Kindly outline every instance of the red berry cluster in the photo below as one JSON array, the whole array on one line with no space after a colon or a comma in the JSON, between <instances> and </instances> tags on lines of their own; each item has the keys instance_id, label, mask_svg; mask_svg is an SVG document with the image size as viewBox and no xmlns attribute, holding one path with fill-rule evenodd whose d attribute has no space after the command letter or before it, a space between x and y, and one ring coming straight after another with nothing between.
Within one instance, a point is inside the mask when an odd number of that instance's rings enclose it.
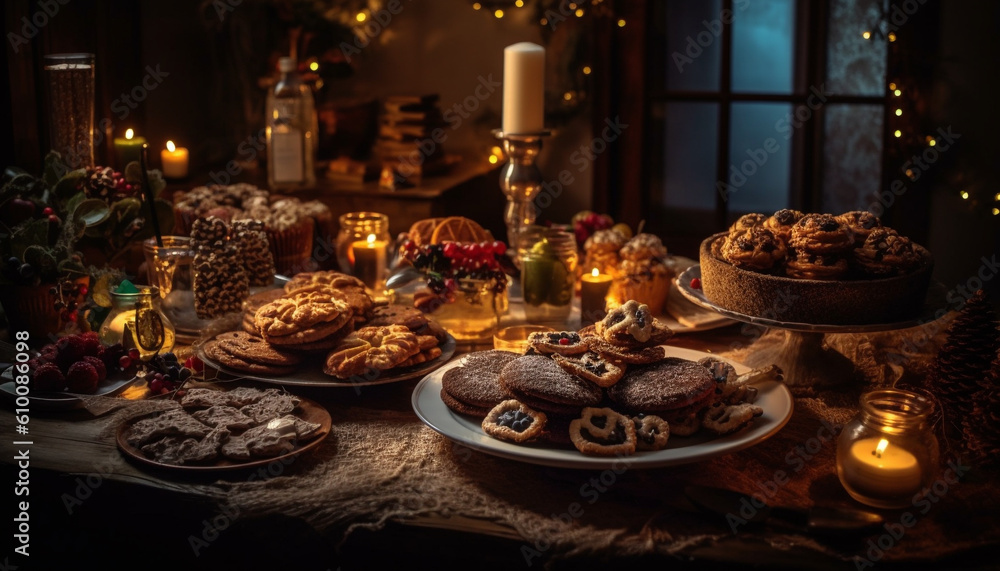
<instances>
[{"instance_id":1,"label":"red berry cluster","mask_svg":"<svg viewBox=\"0 0 1000 571\"><path fill-rule=\"evenodd\" d=\"M583 216L573 219L573 229L579 248L583 245L590 236L599 230L610 228L614 225L614 220L608 215L590 212Z\"/></svg>"},{"instance_id":2,"label":"red berry cluster","mask_svg":"<svg viewBox=\"0 0 1000 571\"><path fill-rule=\"evenodd\" d=\"M154 355L145 365L144 376L147 381L149 390L155 395L162 394L167 394L176 390L195 373L203 370L204 366L200 359L195 356L190 357L181 365L173 352Z\"/></svg>"},{"instance_id":3,"label":"red berry cluster","mask_svg":"<svg viewBox=\"0 0 1000 571\"><path fill-rule=\"evenodd\" d=\"M72 392L90 394L96 392L99 383L109 375L132 367L133 361L121 345L103 346L100 342L96 331L62 337L55 343L44 346L36 358L29 360L32 388L38 391L61 391L67 389ZM134 359L138 360L137 350Z\"/></svg>"},{"instance_id":4,"label":"red berry cluster","mask_svg":"<svg viewBox=\"0 0 1000 571\"><path fill-rule=\"evenodd\" d=\"M476 243L465 243L449 242L419 246L408 239L402 244L403 257L428 276L428 287L436 294L445 295L454 293L457 289L457 279L493 280L495 291L502 292L506 286L506 275L503 270L501 260L507 250L506 244L500 241Z\"/></svg>"},{"instance_id":5,"label":"red berry cluster","mask_svg":"<svg viewBox=\"0 0 1000 571\"><path fill-rule=\"evenodd\" d=\"M60 283L50 288L49 293L55 298L54 307L57 311L60 311L60 317L63 322L77 321L77 312L79 301L85 297L89 291L88 286L69 280L65 280Z\"/></svg>"},{"instance_id":6,"label":"red berry cluster","mask_svg":"<svg viewBox=\"0 0 1000 571\"><path fill-rule=\"evenodd\" d=\"M84 190L87 197L102 199L110 203L117 200L134 195L138 189L133 185L127 182L122 172L117 171L110 167L98 167L87 167L87 177Z\"/></svg>"}]
</instances>

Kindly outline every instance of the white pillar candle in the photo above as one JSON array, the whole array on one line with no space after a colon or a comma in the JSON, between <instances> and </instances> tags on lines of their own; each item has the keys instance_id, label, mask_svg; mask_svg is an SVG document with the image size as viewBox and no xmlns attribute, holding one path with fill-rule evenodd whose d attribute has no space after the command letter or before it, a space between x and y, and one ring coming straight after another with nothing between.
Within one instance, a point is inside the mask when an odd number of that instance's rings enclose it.
<instances>
[{"instance_id":1,"label":"white pillar candle","mask_svg":"<svg viewBox=\"0 0 1000 571\"><path fill-rule=\"evenodd\" d=\"M544 103L545 49L541 46L528 42L522 42L504 48L504 74L502 131L507 134L537 133L544 130Z\"/></svg>"}]
</instances>

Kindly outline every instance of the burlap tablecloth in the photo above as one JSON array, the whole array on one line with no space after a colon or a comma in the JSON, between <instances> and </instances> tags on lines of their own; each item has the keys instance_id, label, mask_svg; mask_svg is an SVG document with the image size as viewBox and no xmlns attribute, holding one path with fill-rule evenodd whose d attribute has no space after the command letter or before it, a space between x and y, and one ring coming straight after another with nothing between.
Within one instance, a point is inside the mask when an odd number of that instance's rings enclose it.
<instances>
[{"instance_id":1,"label":"burlap tablecloth","mask_svg":"<svg viewBox=\"0 0 1000 571\"><path fill-rule=\"evenodd\" d=\"M463 515L509 526L523 538L522 554L536 564L537 556L671 554L733 534L721 518L696 511L685 501L682 491L686 484L702 484L764 494L772 504L806 507L816 504L861 507L844 492L835 473L835 439L826 438L830 426L839 427L856 415L858 395L875 384L888 382L886 356L927 332L917 329L891 333L829 336L830 345L859 361L869 382L826 390L796 389L795 411L789 424L769 440L745 450L708 461L671 468L592 471L546 468L489 456L455 444L423 425L409 408L410 383L380 388L341 402L325 401L333 417L332 435L316 450L274 470L280 475L217 482L209 486L220 498L220 510L247 515L279 513L301 518L322 532L345 536L360 527L378 528L390 519L426 515ZM875 556L886 562L938 558L984 544L1000 544L1000 530L994 514L1000 502L1000 493L991 485L995 475L972 466L957 484L949 486L940 501L911 509L918 522L899 539L881 538L886 549L871 551L881 535L836 542L767 528L738 527L741 537L758 538L778 548L803 547L846 561ZM922 376L943 335L936 333L900 366L907 375ZM755 344L779 343L781 332L768 332ZM903 511L882 511L888 523L898 523ZM737 359L754 345L728 355ZM789 475L786 483L776 475L779 470Z\"/></svg>"}]
</instances>

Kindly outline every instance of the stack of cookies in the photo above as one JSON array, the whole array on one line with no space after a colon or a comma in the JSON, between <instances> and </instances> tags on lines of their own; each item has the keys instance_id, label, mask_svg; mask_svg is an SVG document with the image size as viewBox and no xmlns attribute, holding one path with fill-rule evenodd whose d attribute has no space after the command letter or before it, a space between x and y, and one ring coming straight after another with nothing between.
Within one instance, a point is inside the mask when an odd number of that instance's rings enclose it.
<instances>
[{"instance_id":1,"label":"stack of cookies","mask_svg":"<svg viewBox=\"0 0 1000 571\"><path fill-rule=\"evenodd\" d=\"M208 358L230 369L251 374L278 376L290 374L312 353L327 354L323 366L324 373L343 379L369 380L385 371L416 365L438 358L442 353L440 346L447 337L445 330L416 309L397 306L375 307L362 282L354 277L331 271L299 273L281 289L264 291L248 298L243 308L242 331L223 333L204 345L203 350Z\"/></svg>"},{"instance_id":2,"label":"stack of cookies","mask_svg":"<svg viewBox=\"0 0 1000 571\"><path fill-rule=\"evenodd\" d=\"M773 366L737 377L731 365L714 359L698 362L666 357L662 344L672 332L651 316L648 306L630 300L608 314L603 321L577 332L534 333L524 356L497 351L468 354L459 367L447 371L442 381L441 399L455 412L481 418L484 431L492 436L517 443L540 439L559 444L570 442L584 454L607 455L631 454L637 450L658 450L666 446L670 435L688 436L703 428L717 434L729 434L750 425L764 411L751 403L757 392L749 384L768 378L780 379L780 370Z\"/></svg>"}]
</instances>

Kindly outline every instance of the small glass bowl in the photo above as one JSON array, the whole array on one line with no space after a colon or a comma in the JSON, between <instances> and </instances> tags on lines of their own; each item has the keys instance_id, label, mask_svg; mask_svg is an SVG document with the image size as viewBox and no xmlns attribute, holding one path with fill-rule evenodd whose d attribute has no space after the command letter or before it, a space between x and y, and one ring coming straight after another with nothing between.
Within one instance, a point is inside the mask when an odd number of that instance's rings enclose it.
<instances>
[{"instance_id":1,"label":"small glass bowl","mask_svg":"<svg viewBox=\"0 0 1000 571\"><path fill-rule=\"evenodd\" d=\"M541 325L518 325L504 328L499 330L494 336L494 349L520 353L524 353L527 348L528 341L527 340L530 334L538 332L549 332L554 331L552 328Z\"/></svg>"}]
</instances>

